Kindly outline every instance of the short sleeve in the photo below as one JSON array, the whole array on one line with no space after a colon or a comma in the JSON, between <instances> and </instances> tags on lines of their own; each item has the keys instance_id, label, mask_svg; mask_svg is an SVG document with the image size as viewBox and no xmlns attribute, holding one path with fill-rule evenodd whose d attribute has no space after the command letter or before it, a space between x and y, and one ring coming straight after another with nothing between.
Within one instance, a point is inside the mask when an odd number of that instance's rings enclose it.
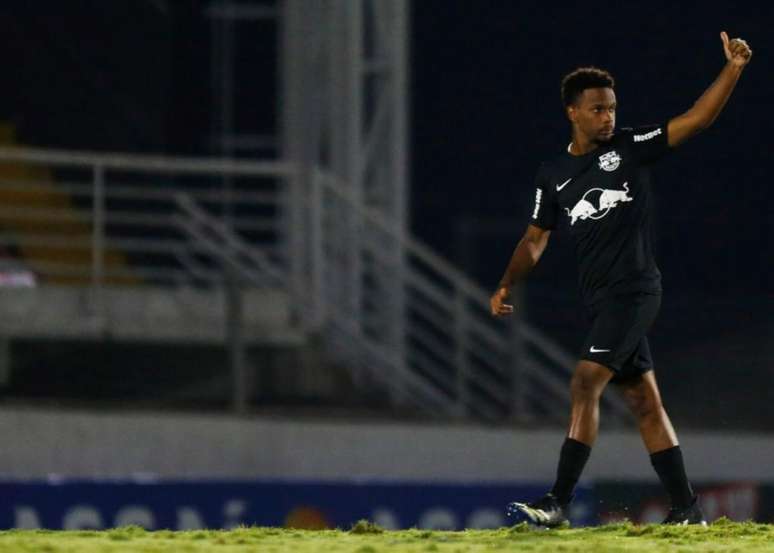
<instances>
[{"instance_id":1,"label":"short sleeve","mask_svg":"<svg viewBox=\"0 0 774 553\"><path fill-rule=\"evenodd\" d=\"M534 225L546 230L551 230L556 227L557 219L558 207L555 196L552 191L541 167L535 180L535 194L533 211L530 220L530 224Z\"/></svg>"},{"instance_id":2,"label":"short sleeve","mask_svg":"<svg viewBox=\"0 0 774 553\"><path fill-rule=\"evenodd\" d=\"M633 129L628 129L624 135L628 148L632 153L639 164L649 164L658 160L670 151L667 134L667 124L637 127Z\"/></svg>"}]
</instances>

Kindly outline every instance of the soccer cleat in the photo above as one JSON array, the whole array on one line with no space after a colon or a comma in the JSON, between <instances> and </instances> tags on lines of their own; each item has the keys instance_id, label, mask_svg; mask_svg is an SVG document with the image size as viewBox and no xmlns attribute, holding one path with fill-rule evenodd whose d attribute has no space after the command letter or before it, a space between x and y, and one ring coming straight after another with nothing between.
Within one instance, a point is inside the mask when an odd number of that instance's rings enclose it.
<instances>
[{"instance_id":1,"label":"soccer cleat","mask_svg":"<svg viewBox=\"0 0 774 553\"><path fill-rule=\"evenodd\" d=\"M698 497L695 496L690 506L682 509L671 508L666 518L662 524L691 525L697 525L708 526L698 502Z\"/></svg>"},{"instance_id":2,"label":"soccer cleat","mask_svg":"<svg viewBox=\"0 0 774 553\"><path fill-rule=\"evenodd\" d=\"M560 504L556 497L549 492L545 496L533 502L527 503L514 502L509 504L507 508L507 512L508 516L520 513L527 517L531 523L548 528L553 528L561 525L568 521L566 514L567 505Z\"/></svg>"}]
</instances>

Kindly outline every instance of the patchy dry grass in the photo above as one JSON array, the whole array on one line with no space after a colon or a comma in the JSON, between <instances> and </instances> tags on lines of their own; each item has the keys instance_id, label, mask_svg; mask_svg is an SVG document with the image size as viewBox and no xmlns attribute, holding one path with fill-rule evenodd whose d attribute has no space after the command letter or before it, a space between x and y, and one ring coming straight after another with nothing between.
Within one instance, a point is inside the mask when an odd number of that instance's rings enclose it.
<instances>
[{"instance_id":1,"label":"patchy dry grass","mask_svg":"<svg viewBox=\"0 0 774 553\"><path fill-rule=\"evenodd\" d=\"M533 528L524 524L493 530L470 530L458 532L418 530L386 531L369 522L361 521L348 531L338 530L310 531L274 528L240 528L228 531L212 530L180 531L146 531L136 526L103 531L68 531L16 530L0 532L0 549L3 553L32 552L55 553L145 553L206 552L229 553L255 552L280 553L292 551L315 553L445 552L449 553L523 551L535 552L652 552L661 551L688 552L774 552L774 526L766 524L738 523L720 519L708 527L617 524L591 528L547 530Z\"/></svg>"}]
</instances>

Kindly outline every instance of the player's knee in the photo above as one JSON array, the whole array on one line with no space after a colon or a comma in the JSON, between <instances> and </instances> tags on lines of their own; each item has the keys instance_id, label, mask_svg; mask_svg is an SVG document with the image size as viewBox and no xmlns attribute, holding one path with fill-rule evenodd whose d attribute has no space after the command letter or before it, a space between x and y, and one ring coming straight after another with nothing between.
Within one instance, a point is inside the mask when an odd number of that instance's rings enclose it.
<instances>
[{"instance_id":1,"label":"player's knee","mask_svg":"<svg viewBox=\"0 0 774 553\"><path fill-rule=\"evenodd\" d=\"M571 385L571 392L573 401L579 401L598 400L604 388L606 381L596 378L595 375L580 371L576 371L572 378Z\"/></svg>"},{"instance_id":2,"label":"player's knee","mask_svg":"<svg viewBox=\"0 0 774 553\"><path fill-rule=\"evenodd\" d=\"M659 398L635 389L626 391L624 395L633 414L640 420L646 420L650 418L659 416L660 412L663 407Z\"/></svg>"}]
</instances>

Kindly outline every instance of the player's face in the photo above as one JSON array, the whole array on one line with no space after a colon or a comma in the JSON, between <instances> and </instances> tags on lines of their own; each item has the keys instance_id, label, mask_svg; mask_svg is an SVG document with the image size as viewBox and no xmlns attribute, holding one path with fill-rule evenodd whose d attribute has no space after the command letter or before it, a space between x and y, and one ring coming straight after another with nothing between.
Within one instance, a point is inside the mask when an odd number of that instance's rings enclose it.
<instances>
[{"instance_id":1,"label":"player's face","mask_svg":"<svg viewBox=\"0 0 774 553\"><path fill-rule=\"evenodd\" d=\"M615 94L612 88L591 88L585 89L575 105L571 105L568 109L568 116L576 128L576 132L583 133L591 142L599 144L607 142L612 138L615 127L615 120L617 104Z\"/></svg>"}]
</instances>

